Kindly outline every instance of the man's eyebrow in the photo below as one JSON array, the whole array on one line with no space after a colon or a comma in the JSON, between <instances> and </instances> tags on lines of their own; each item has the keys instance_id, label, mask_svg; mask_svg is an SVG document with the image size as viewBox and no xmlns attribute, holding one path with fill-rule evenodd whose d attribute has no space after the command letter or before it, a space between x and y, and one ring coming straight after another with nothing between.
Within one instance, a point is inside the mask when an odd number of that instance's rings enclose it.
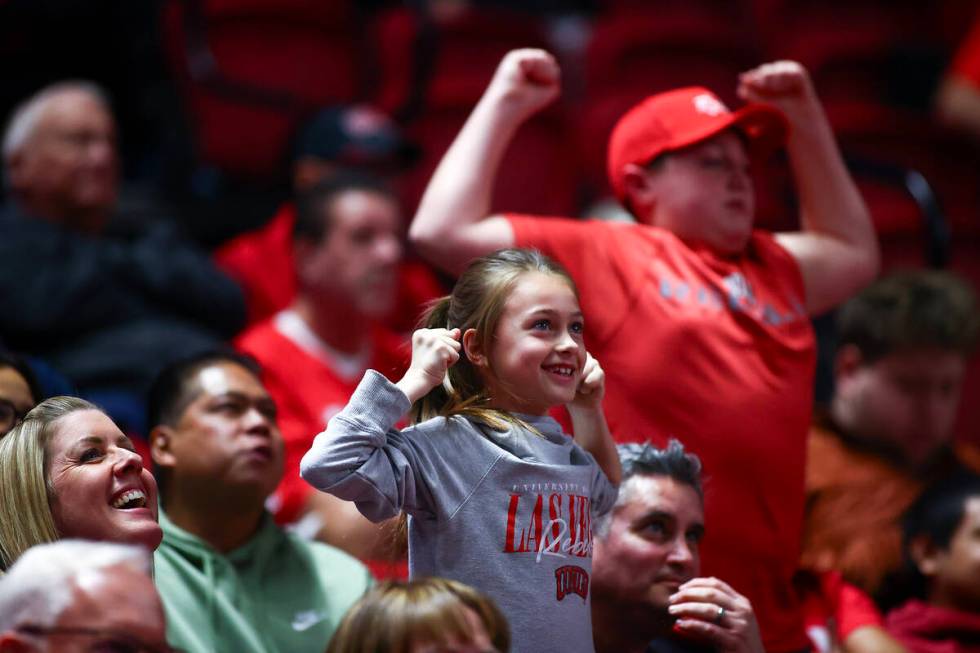
<instances>
[{"instance_id":1,"label":"man's eyebrow","mask_svg":"<svg viewBox=\"0 0 980 653\"><path fill-rule=\"evenodd\" d=\"M676 521L676 517L673 513L666 511L657 509L653 509L643 514L634 521L638 523L643 522L648 522L656 519Z\"/></svg>"},{"instance_id":2,"label":"man's eyebrow","mask_svg":"<svg viewBox=\"0 0 980 653\"><path fill-rule=\"evenodd\" d=\"M209 397L212 399L222 399L226 398L241 399L246 400L250 399L248 396L240 391L234 390L229 390L214 394Z\"/></svg>"},{"instance_id":3,"label":"man's eyebrow","mask_svg":"<svg viewBox=\"0 0 980 653\"><path fill-rule=\"evenodd\" d=\"M248 402L262 403L266 403L270 402L274 403L274 399L270 395L252 396L237 390L231 390L219 393L211 396L211 399L231 399Z\"/></svg>"}]
</instances>

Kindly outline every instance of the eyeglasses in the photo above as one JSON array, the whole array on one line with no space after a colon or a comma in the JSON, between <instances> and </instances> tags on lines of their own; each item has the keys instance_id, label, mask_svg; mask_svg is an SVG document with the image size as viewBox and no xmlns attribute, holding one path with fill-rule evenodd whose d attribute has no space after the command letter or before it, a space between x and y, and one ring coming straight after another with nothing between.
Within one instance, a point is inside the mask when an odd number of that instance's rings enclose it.
<instances>
[{"instance_id":1,"label":"eyeglasses","mask_svg":"<svg viewBox=\"0 0 980 653\"><path fill-rule=\"evenodd\" d=\"M89 653L187 653L181 650L173 648L166 644L151 644L129 635L109 630L84 628L80 627L45 627L34 624L28 624L15 628L19 632L33 636L44 637L62 636L73 637L87 637L96 639L85 650Z\"/></svg>"},{"instance_id":2,"label":"eyeglasses","mask_svg":"<svg viewBox=\"0 0 980 653\"><path fill-rule=\"evenodd\" d=\"M10 401L6 399L0 398L0 434L4 433L14 427L22 421L31 408L24 410L18 410L16 406Z\"/></svg>"}]
</instances>

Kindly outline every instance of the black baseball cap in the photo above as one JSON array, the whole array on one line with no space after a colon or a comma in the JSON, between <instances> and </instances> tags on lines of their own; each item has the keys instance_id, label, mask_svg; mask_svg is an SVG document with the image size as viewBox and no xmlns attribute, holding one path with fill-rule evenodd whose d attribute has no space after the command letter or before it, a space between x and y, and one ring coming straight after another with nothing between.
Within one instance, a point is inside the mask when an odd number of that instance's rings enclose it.
<instances>
[{"instance_id":1,"label":"black baseball cap","mask_svg":"<svg viewBox=\"0 0 980 653\"><path fill-rule=\"evenodd\" d=\"M417 162L420 156L420 148L405 139L391 118L381 111L368 104L330 106L322 109L297 130L291 161L307 156L317 157L345 166L392 172L402 170Z\"/></svg>"}]
</instances>

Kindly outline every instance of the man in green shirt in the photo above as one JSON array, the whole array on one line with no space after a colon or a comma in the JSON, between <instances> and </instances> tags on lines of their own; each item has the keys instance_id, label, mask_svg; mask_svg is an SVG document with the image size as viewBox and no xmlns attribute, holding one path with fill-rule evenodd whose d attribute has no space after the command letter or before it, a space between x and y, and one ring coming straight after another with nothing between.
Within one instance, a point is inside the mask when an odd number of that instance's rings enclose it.
<instances>
[{"instance_id":1,"label":"man in green shirt","mask_svg":"<svg viewBox=\"0 0 980 653\"><path fill-rule=\"evenodd\" d=\"M149 396L150 441L161 497L160 521L165 537L155 556L156 581L166 609L170 644L194 653L233 651L237 653L322 652L345 611L372 584L368 570L355 559L326 545L305 541L278 528L263 506L283 475L283 443L276 421L276 405L260 382L258 369L252 361L234 354L212 353L173 365L158 376Z\"/></svg>"}]
</instances>

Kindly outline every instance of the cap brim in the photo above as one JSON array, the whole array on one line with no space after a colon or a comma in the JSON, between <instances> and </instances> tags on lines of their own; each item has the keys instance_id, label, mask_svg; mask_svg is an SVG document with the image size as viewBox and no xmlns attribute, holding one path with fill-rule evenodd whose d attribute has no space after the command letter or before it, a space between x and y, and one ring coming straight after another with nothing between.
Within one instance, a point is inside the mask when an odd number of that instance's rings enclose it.
<instances>
[{"instance_id":1,"label":"cap brim","mask_svg":"<svg viewBox=\"0 0 980 653\"><path fill-rule=\"evenodd\" d=\"M761 104L749 104L733 112L721 115L715 120L707 122L698 130L685 133L683 140L676 141L665 151L677 151L700 143L731 128L737 128L745 137L750 156L754 158L762 158L771 154L786 142L788 131L788 124L783 114L777 109Z\"/></svg>"}]
</instances>

